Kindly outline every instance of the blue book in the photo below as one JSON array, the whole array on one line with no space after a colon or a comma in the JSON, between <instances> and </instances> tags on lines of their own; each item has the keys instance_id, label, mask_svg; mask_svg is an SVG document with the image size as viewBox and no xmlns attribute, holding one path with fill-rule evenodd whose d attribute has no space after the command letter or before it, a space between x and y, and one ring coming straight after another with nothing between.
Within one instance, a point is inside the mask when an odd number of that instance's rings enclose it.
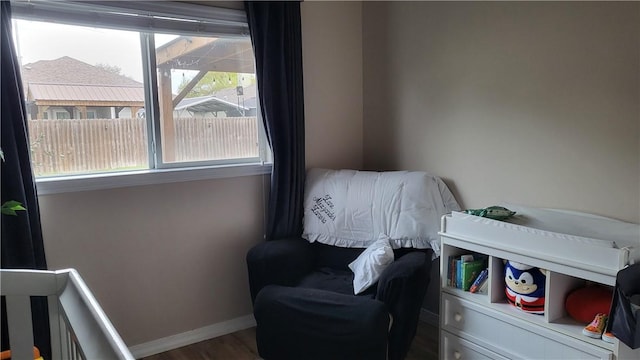
<instances>
[{"instance_id":1,"label":"blue book","mask_svg":"<svg viewBox=\"0 0 640 360\"><path fill-rule=\"evenodd\" d=\"M488 269L483 269L480 273L475 280L471 286L469 291L472 293L476 293L488 278Z\"/></svg>"}]
</instances>

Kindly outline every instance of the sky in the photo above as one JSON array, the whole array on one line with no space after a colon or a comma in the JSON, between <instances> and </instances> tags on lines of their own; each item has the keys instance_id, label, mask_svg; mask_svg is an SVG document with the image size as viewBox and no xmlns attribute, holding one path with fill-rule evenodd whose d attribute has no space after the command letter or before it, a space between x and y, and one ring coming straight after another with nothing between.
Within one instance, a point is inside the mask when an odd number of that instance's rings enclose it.
<instances>
[{"instance_id":1,"label":"sky","mask_svg":"<svg viewBox=\"0 0 640 360\"><path fill-rule=\"evenodd\" d=\"M68 56L92 65L105 64L119 67L122 74L140 82L143 82L140 39L139 33L135 32L100 28L83 27L68 25L13 19L13 35L20 61L22 65L42 60L53 60L64 56ZM156 39L156 46L160 46L176 37L175 35L165 35L157 34Z\"/></svg>"}]
</instances>

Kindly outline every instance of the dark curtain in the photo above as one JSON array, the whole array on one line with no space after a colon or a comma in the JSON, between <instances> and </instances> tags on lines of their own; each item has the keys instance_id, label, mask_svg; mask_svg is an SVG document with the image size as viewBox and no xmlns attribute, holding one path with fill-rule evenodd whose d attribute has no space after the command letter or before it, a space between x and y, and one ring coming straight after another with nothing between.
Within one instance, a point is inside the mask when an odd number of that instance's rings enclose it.
<instances>
[{"instance_id":1,"label":"dark curtain","mask_svg":"<svg viewBox=\"0 0 640 360\"><path fill-rule=\"evenodd\" d=\"M298 236L302 233L303 200L305 171L304 115L300 2L248 1L245 5L256 61L256 71L261 113L269 142L273 153L273 164L266 230L267 240Z\"/></svg>"},{"instance_id":2,"label":"dark curtain","mask_svg":"<svg viewBox=\"0 0 640 360\"><path fill-rule=\"evenodd\" d=\"M11 9L9 1L1 1L1 67L0 71L1 93L1 146L5 160L1 166L1 201L15 200L23 204L28 211L18 211L17 216L1 215L1 267L7 269L47 269L42 236L38 202L30 163L25 106L23 99L23 89L20 77L18 61L12 39ZM51 358L48 315L46 298L34 297L32 301L32 312L34 328L34 340L46 360ZM9 347L7 336L6 310L3 298L2 305L2 346L3 350Z\"/></svg>"}]
</instances>

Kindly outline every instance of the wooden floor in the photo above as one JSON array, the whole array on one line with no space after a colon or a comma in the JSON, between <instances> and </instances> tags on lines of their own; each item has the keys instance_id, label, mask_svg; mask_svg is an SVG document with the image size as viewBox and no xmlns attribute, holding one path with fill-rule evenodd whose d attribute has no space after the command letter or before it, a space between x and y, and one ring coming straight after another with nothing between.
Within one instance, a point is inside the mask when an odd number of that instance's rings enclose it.
<instances>
[{"instance_id":1,"label":"wooden floor","mask_svg":"<svg viewBox=\"0 0 640 360\"><path fill-rule=\"evenodd\" d=\"M144 358L143 360L252 360L259 359L255 339L255 327L205 341ZM434 360L438 359L438 328L423 322L419 322L417 333L409 352L406 360Z\"/></svg>"}]
</instances>

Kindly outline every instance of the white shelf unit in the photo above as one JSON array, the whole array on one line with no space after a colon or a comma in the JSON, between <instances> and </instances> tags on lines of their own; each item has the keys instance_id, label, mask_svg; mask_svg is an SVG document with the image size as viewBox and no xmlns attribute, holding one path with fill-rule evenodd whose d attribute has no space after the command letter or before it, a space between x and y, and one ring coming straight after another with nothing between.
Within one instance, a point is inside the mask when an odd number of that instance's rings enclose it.
<instances>
[{"instance_id":1,"label":"white shelf unit","mask_svg":"<svg viewBox=\"0 0 640 360\"><path fill-rule=\"evenodd\" d=\"M582 329L586 324L576 322L566 312L564 304L567 294L573 290L590 282L614 287L616 272L630 262L629 254L635 254L633 250L628 248L619 249L608 246L606 241L545 231L455 212L442 218L441 233L441 256L440 359L583 359L640 359L640 349L633 350L617 340L612 344L582 335ZM511 260L546 269L545 310L544 315L531 314L518 310L507 302L505 293L504 272L504 260ZM487 292L482 294L472 293L448 286L447 277L450 256L477 253L487 255L489 272Z\"/></svg>"}]
</instances>

